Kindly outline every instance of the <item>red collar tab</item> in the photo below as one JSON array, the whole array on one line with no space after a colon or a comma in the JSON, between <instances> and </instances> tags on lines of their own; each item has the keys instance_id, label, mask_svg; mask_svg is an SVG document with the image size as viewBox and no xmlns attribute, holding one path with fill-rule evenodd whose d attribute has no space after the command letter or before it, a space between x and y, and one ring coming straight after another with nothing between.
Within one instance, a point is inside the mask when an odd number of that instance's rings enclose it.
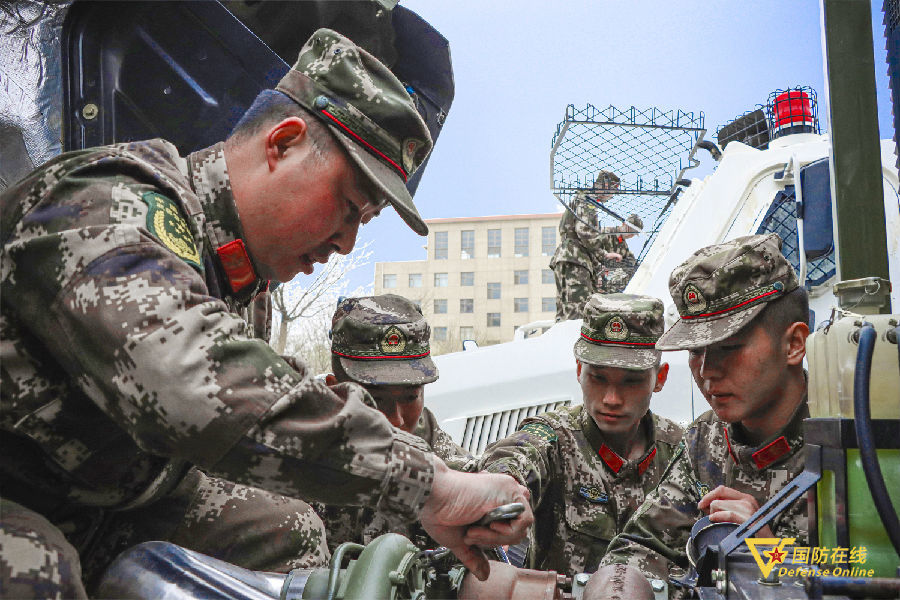
<instances>
[{"instance_id":1,"label":"red collar tab","mask_svg":"<svg viewBox=\"0 0 900 600\"><path fill-rule=\"evenodd\" d=\"M731 446L727 428L727 425L723 427L723 428L727 446L728 451L734 461L739 464L740 462L737 457L733 451Z\"/></svg>"},{"instance_id":2,"label":"red collar tab","mask_svg":"<svg viewBox=\"0 0 900 600\"><path fill-rule=\"evenodd\" d=\"M784 435L780 437L764 447L758 450L751 455L758 469L763 469L778 460L786 454L790 452L791 448Z\"/></svg>"},{"instance_id":3,"label":"red collar tab","mask_svg":"<svg viewBox=\"0 0 900 600\"><path fill-rule=\"evenodd\" d=\"M619 243L624 243L624 240L622 235L619 235L618 238L617 237Z\"/></svg>"},{"instance_id":4,"label":"red collar tab","mask_svg":"<svg viewBox=\"0 0 900 600\"><path fill-rule=\"evenodd\" d=\"M650 465L653 459L657 453L655 446L648 456L641 461L638 465L638 471L639 475L643 475L643 474L647 469Z\"/></svg>"},{"instance_id":5,"label":"red collar tab","mask_svg":"<svg viewBox=\"0 0 900 600\"><path fill-rule=\"evenodd\" d=\"M256 281L257 277L242 239L237 239L215 249L227 277L233 293L236 293Z\"/></svg>"},{"instance_id":6,"label":"red collar tab","mask_svg":"<svg viewBox=\"0 0 900 600\"><path fill-rule=\"evenodd\" d=\"M598 451L598 454L604 462L614 473L618 473L625 461L604 443Z\"/></svg>"}]
</instances>

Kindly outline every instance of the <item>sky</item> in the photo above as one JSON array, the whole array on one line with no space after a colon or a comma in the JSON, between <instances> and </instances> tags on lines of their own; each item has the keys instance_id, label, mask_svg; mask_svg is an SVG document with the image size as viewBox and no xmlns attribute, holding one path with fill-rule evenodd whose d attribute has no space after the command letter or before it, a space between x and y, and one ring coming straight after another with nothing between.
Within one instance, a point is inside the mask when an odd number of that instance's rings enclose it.
<instances>
[{"instance_id":1,"label":"sky","mask_svg":"<svg viewBox=\"0 0 900 600\"><path fill-rule=\"evenodd\" d=\"M765 102L771 91L799 85L811 86L818 94L823 131L827 112L819 0L679 0L570 0L550 2L542 0L400 0L402 5L423 17L449 41L455 81L455 98L414 199L423 219L554 212L562 209L550 190L550 153L552 137L568 104L644 108L678 109L705 113L707 139L713 139L716 128ZM408 228L394 211L388 210L361 229L359 242L373 241L371 263L350 274L350 289L373 282L374 262L425 259L425 240ZM872 1L876 81L881 138L893 137L890 94L885 59L881 0ZM701 166L685 174L699 178L709 173L714 163L707 153L700 151Z\"/></svg>"}]
</instances>

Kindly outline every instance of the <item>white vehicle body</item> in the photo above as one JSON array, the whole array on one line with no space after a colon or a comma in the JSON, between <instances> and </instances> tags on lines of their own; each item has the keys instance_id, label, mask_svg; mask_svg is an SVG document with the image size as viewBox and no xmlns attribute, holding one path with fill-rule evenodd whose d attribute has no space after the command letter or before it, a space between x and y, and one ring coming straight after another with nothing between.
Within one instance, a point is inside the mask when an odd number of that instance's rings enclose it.
<instances>
[{"instance_id":1,"label":"white vehicle body","mask_svg":"<svg viewBox=\"0 0 900 600\"><path fill-rule=\"evenodd\" d=\"M515 431L521 418L566 404L571 406L582 402L581 390L576 378L572 347L580 332L581 320L557 323L541 336L434 357L440 371L440 379L426 388L427 403L441 425L456 441L477 455L488 444ZM800 167L829 156L829 135L795 134L773 140L767 150L758 150L735 141L728 144L714 172L703 179L696 179L685 189L624 292L655 296L665 302L667 327L678 317L668 290L669 275L676 266L701 247L758 232L777 193L791 183L791 163ZM686 424L709 408L692 380L685 352L669 352L663 358L671 365L666 388L652 397L651 411ZM881 141L884 200L893 307L900 304L900 205L893 140ZM810 306L817 324L828 317L836 301L830 286L836 281L833 276L810 289Z\"/></svg>"}]
</instances>

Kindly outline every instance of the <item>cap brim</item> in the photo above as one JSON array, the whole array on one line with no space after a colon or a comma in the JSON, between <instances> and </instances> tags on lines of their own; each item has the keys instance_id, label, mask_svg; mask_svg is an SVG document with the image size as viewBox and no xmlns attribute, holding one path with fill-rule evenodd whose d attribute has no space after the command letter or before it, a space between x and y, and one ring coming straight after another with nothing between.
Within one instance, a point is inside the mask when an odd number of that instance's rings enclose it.
<instances>
[{"instance_id":1,"label":"cap brim","mask_svg":"<svg viewBox=\"0 0 900 600\"><path fill-rule=\"evenodd\" d=\"M428 228L416 209L412 198L400 174L364 149L334 126L328 125L333 134L347 151L354 162L375 186L384 193L387 199L410 228L418 234L425 237L428 233Z\"/></svg>"},{"instance_id":2,"label":"cap brim","mask_svg":"<svg viewBox=\"0 0 900 600\"><path fill-rule=\"evenodd\" d=\"M340 363L349 377L356 382L366 385L421 385L431 383L438 379L438 369L429 355L423 358L395 360L381 359L376 360L372 359L356 360L340 356Z\"/></svg>"},{"instance_id":3,"label":"cap brim","mask_svg":"<svg viewBox=\"0 0 900 600\"><path fill-rule=\"evenodd\" d=\"M680 318L664 333L656 343L655 348L660 351L670 351L700 348L725 340L735 334L756 317L769 303L763 303L739 312L725 315L716 319L692 320L686 321Z\"/></svg>"},{"instance_id":4,"label":"cap brim","mask_svg":"<svg viewBox=\"0 0 900 600\"><path fill-rule=\"evenodd\" d=\"M605 366L636 370L643 370L655 367L661 358L661 353L653 349L647 349L623 346L600 345L589 342L582 338L577 340L574 347L575 357L583 363L599 366Z\"/></svg>"}]
</instances>

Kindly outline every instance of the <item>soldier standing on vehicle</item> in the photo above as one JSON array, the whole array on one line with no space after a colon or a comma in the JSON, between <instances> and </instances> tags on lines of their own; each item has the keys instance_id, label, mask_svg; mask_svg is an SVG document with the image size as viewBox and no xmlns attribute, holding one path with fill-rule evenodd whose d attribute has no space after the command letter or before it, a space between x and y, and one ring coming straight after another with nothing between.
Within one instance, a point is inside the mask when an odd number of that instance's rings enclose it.
<instances>
[{"instance_id":1,"label":"soldier standing on vehicle","mask_svg":"<svg viewBox=\"0 0 900 600\"><path fill-rule=\"evenodd\" d=\"M659 480L681 438L682 429L675 423L648 410L652 394L664 387L669 367L652 347L664 330L662 301L648 296L594 294L585 308L580 338L575 345L576 373L583 392L583 404L524 419L517 433L488 447L479 463L482 469L510 474L530 489L535 522L528 558L528 567L570 574L594 572L609 543Z\"/></svg>"},{"instance_id":2,"label":"soldier standing on vehicle","mask_svg":"<svg viewBox=\"0 0 900 600\"><path fill-rule=\"evenodd\" d=\"M428 233L404 184L431 150L430 134L402 83L376 59L339 34L324 29L314 33L276 89L262 92L227 141L181 158L172 144L155 139L61 154L0 195L2 265L0 433L4 457L0 479L0 591L4 597L85 597L80 568L103 569L91 552L132 533L121 524L131 518L137 528L144 508L172 519L157 526L161 535L208 514L183 514L185 472L194 472L296 498L371 506L406 520L420 519L426 530L484 579L489 566L475 544L491 546L521 540L532 518L528 512L510 523L470 528L465 526L500 504L524 500L525 490L510 478L453 472L419 438L391 426L363 389L349 382L331 387L316 381L301 362L280 358L265 342L247 336L247 324L236 315L271 281L285 282L336 252L350 253L360 228L389 203L418 234ZM189 540L188 548L254 567L259 556L232 556L219 540L235 540L234 534L213 535L213 529L255 536L256 547L296 543L297 537L257 530L253 522L212 518L204 526L206 535ZM230 499L218 491L200 488L214 508Z\"/></svg>"},{"instance_id":3,"label":"soldier standing on vehicle","mask_svg":"<svg viewBox=\"0 0 900 600\"><path fill-rule=\"evenodd\" d=\"M586 199L590 196L601 202L609 200L619 185L619 178L611 171L600 171L590 193L582 191L577 194L573 202L575 212L567 209L562 215L559 226L560 242L550 262L550 268L554 271L557 294L557 305L556 321L580 318L586 302L591 295L600 291L599 287L604 260L621 260L622 256L614 252L607 252L602 245L603 236L598 229L597 209Z\"/></svg>"},{"instance_id":4,"label":"soldier standing on vehicle","mask_svg":"<svg viewBox=\"0 0 900 600\"><path fill-rule=\"evenodd\" d=\"M462 468L472 457L438 426L435 416L424 404L425 385L438 379L438 369L431 358L429 343L431 329L418 306L400 295L386 294L378 296L346 298L339 303L332 320L332 373L326 377L327 385L353 381L366 389L392 425L423 439L431 450L452 468ZM314 508L325 524L329 548L333 551L339 544L347 541L367 544L380 535L390 532L401 533L423 548L436 547L418 523L408 525L391 521L387 515L376 513L372 507L349 507L315 503Z\"/></svg>"},{"instance_id":5,"label":"soldier standing on vehicle","mask_svg":"<svg viewBox=\"0 0 900 600\"><path fill-rule=\"evenodd\" d=\"M598 572L592 577L585 598L605 598L618 593L627 598L642 598L640 589L618 589L626 576L650 589L643 577L634 578L636 570L649 580L681 576L687 565L685 549L692 525L707 513L713 522L743 523L763 504L803 470L805 458L801 421L808 416L806 375L802 366L808 329L808 297L790 264L781 253L781 239L775 234L742 237L698 250L672 272L668 286L681 318L657 341L657 350L689 350L689 365L696 383L712 408L692 422L665 477L611 544ZM758 537L793 537L799 546L806 545L807 526L806 498L800 498L758 533Z\"/></svg>"},{"instance_id":6,"label":"soldier standing on vehicle","mask_svg":"<svg viewBox=\"0 0 900 600\"><path fill-rule=\"evenodd\" d=\"M643 230L643 221L635 212L627 218L625 223L613 228L603 228L602 232L606 234L600 239L600 244L607 253L621 256L620 260L604 260L600 283L600 292L606 294L622 292L625 288L636 270L637 264L636 258L625 241L637 235L637 231Z\"/></svg>"}]
</instances>

